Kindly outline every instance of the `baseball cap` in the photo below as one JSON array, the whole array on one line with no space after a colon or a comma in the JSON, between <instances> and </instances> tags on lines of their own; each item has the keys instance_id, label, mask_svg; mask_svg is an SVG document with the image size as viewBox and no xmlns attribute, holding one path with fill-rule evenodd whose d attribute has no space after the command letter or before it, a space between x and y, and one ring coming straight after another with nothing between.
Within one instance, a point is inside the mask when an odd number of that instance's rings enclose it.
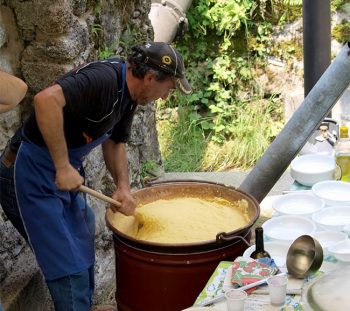
<instances>
[{"instance_id":1,"label":"baseball cap","mask_svg":"<svg viewBox=\"0 0 350 311\"><path fill-rule=\"evenodd\" d=\"M163 42L149 42L143 45L134 46L132 49L135 52L139 53L142 58L141 61L145 64L152 68L173 76L174 76L177 89L183 93L183 94L188 95L192 93L192 89L189 83L185 77L185 69L183 59L179 52L175 48L168 44Z\"/></svg>"}]
</instances>

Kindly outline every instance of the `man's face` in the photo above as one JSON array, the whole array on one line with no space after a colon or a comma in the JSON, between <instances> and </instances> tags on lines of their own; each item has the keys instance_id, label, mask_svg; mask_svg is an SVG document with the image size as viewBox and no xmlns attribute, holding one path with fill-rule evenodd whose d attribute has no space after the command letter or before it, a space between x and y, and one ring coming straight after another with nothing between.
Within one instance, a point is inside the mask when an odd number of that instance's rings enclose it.
<instances>
[{"instance_id":1,"label":"man's face","mask_svg":"<svg viewBox=\"0 0 350 311\"><path fill-rule=\"evenodd\" d=\"M176 88L175 83L173 78L168 78L162 81L156 81L154 72L150 72L145 75L142 84L136 95L135 101L140 105L146 105L149 103L161 98L166 99L171 91Z\"/></svg>"}]
</instances>

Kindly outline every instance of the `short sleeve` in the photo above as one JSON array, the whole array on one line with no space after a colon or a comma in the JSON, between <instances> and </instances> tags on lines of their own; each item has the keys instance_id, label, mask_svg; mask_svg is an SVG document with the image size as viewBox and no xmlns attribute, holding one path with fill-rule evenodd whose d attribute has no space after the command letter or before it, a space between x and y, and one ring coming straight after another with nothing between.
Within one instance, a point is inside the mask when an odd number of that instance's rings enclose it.
<instances>
[{"instance_id":1,"label":"short sleeve","mask_svg":"<svg viewBox=\"0 0 350 311\"><path fill-rule=\"evenodd\" d=\"M114 127L111 134L110 139L117 143L121 142L125 143L129 140L131 132L131 128L134 115L136 107L136 105L134 105L130 110L129 112L125 113L123 117L121 119Z\"/></svg>"}]
</instances>

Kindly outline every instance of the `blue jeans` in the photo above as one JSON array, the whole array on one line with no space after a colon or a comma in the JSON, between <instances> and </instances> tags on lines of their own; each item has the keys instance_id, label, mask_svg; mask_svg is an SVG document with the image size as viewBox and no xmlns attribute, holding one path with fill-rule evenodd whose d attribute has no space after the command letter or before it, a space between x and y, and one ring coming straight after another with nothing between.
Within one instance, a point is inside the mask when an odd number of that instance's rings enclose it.
<instances>
[{"instance_id":1,"label":"blue jeans","mask_svg":"<svg viewBox=\"0 0 350 311\"><path fill-rule=\"evenodd\" d=\"M92 304L92 296L94 289L94 268L93 266L88 269L76 274L71 275L58 279L50 281L46 281L47 284L54 303L55 309L57 311L89 311Z\"/></svg>"},{"instance_id":2,"label":"blue jeans","mask_svg":"<svg viewBox=\"0 0 350 311\"><path fill-rule=\"evenodd\" d=\"M7 166L3 163L2 158L3 160L3 154L0 158L0 203L4 212L7 217L18 231L23 237L28 242L28 238L20 215L15 192L14 177L14 165Z\"/></svg>"}]
</instances>

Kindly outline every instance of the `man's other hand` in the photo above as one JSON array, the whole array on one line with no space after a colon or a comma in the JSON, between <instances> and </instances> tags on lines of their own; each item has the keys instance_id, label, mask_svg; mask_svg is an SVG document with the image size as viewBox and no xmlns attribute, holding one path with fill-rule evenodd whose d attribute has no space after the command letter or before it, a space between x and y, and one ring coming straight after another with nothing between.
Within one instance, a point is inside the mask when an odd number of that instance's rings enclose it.
<instances>
[{"instance_id":1,"label":"man's other hand","mask_svg":"<svg viewBox=\"0 0 350 311\"><path fill-rule=\"evenodd\" d=\"M122 206L117 210L127 216L129 216L134 215L136 206L136 202L129 189L117 189L117 191L113 193L112 198L120 202Z\"/></svg>"}]
</instances>

